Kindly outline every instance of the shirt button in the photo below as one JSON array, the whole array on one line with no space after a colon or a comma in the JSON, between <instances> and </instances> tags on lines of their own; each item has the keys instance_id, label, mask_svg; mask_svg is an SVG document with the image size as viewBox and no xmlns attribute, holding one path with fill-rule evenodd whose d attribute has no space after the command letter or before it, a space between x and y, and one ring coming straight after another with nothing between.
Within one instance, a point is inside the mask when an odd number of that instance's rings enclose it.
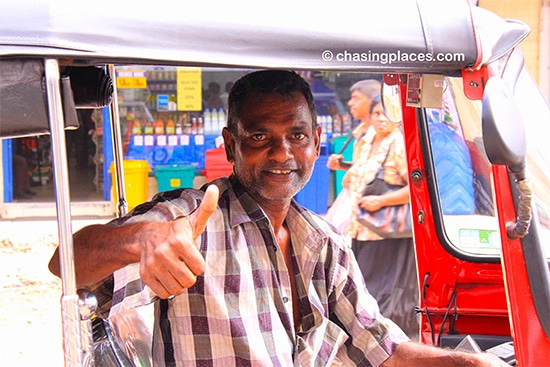
<instances>
[{"instance_id":1,"label":"shirt button","mask_svg":"<svg viewBox=\"0 0 550 367\"><path fill-rule=\"evenodd\" d=\"M288 297L283 297L282 299L284 303L287 303L289 301Z\"/></svg>"}]
</instances>

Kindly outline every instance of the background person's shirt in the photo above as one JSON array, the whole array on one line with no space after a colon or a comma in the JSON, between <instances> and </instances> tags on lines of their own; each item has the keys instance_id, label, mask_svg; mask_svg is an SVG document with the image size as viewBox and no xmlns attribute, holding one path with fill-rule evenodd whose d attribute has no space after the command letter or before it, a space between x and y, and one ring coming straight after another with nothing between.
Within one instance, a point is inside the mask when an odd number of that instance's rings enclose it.
<instances>
[{"instance_id":1,"label":"background person's shirt","mask_svg":"<svg viewBox=\"0 0 550 367\"><path fill-rule=\"evenodd\" d=\"M353 165L348 171L349 179L349 189L353 194L354 199L352 205L353 210L348 233L351 237L361 241L372 240L379 240L383 239L382 237L357 222L357 209L358 203L366 184L371 182L375 178L382 163L386 160L384 167L384 179L388 184L404 186L406 183L403 179L403 175L407 175L407 166L403 136L398 128L382 140L376 151L371 151L373 138L375 133L374 128L370 127L367 133L362 139L361 152L358 158Z\"/></svg>"}]
</instances>

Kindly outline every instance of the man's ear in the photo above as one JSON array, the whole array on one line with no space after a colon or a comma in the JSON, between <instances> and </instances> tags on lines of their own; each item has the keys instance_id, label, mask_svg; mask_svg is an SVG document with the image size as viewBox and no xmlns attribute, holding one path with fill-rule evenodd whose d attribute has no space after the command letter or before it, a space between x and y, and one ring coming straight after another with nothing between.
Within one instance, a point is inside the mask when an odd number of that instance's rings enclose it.
<instances>
[{"instance_id":1,"label":"man's ear","mask_svg":"<svg viewBox=\"0 0 550 367\"><path fill-rule=\"evenodd\" d=\"M316 157L317 159L320 155L321 139L322 130L322 127L319 125L318 124L314 132L315 146L317 156Z\"/></svg>"},{"instance_id":2,"label":"man's ear","mask_svg":"<svg viewBox=\"0 0 550 367\"><path fill-rule=\"evenodd\" d=\"M224 140L224 143L226 155L228 162L233 163L234 161L234 152L235 140L232 134L227 128L228 127L224 127L222 130L222 136Z\"/></svg>"}]
</instances>

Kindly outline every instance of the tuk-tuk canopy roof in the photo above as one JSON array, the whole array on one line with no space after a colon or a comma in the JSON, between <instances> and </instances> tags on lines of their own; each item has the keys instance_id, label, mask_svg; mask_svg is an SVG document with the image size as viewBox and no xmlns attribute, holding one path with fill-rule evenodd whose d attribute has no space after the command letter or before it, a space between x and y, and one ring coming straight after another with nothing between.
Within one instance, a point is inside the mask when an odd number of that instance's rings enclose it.
<instances>
[{"instance_id":1,"label":"tuk-tuk canopy roof","mask_svg":"<svg viewBox=\"0 0 550 367\"><path fill-rule=\"evenodd\" d=\"M85 2L52 0L20 0L0 2L0 57L46 57L72 60L76 64L144 64L274 68L392 72L414 72L454 74L465 68L475 67L501 57L528 35L529 28L521 22L502 19L486 10L470 5L467 0L399 0L369 1L341 0L329 6L297 1L284 1L262 4L236 0L220 2L194 1L139 2L122 0Z\"/></svg>"}]
</instances>

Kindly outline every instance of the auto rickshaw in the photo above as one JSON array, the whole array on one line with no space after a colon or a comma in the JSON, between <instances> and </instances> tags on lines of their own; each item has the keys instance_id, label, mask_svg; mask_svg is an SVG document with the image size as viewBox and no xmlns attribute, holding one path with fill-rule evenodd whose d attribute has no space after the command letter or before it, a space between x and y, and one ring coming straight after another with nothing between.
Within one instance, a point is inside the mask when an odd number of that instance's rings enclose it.
<instances>
[{"instance_id":1,"label":"auto rickshaw","mask_svg":"<svg viewBox=\"0 0 550 367\"><path fill-rule=\"evenodd\" d=\"M466 338L482 350L491 350L519 366L545 366L550 359L550 276L544 246L549 246L546 201L541 193L549 188L544 166L545 148L538 144L528 124L535 118L543 130L550 119L548 106L525 70L518 44L529 34L529 28L519 21L505 20L464 0L396 0L358 4L348 0L331 9L297 2L285 2L256 7L244 2L138 4L130 1L82 3L65 1L25 0L0 4L0 136L4 138L42 134L51 134L62 278L61 306L66 366L150 366L150 350L135 347L142 334L121 331L114 318L103 320L94 316L94 296L77 290L74 272L71 219L64 129L76 127L75 108L108 108L113 135L115 178L118 196L117 215L127 214L118 108L116 67L127 65L159 65L181 67L279 68L343 73L364 72L383 74L385 108L396 122L402 122L407 151L413 226L419 281L420 341L443 347L455 347ZM470 171L476 202L472 210L460 213L448 208L441 191L446 184L437 162L436 133L431 126L448 93L452 95L461 122L462 140L470 156Z\"/></svg>"}]
</instances>

